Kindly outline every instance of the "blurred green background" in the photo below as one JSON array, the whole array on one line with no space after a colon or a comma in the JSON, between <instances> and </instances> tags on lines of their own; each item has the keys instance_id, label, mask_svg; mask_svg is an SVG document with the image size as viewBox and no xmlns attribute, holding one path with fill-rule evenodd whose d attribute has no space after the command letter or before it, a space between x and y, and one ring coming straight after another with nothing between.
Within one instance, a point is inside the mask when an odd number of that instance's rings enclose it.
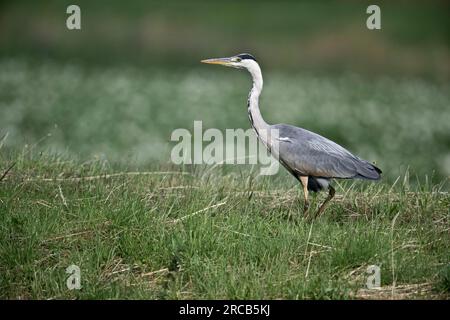
<instances>
[{"instance_id":1,"label":"blurred green background","mask_svg":"<svg viewBox=\"0 0 450 320\"><path fill-rule=\"evenodd\" d=\"M376 1L381 8L382 29L371 31L366 28L366 8L372 1L199 1L4 1L0 3L0 138L4 137L0 152L20 150L39 141L38 149L65 153L85 161L97 157L138 167L168 163L171 149L170 134L176 128L192 129L194 120L203 120L203 128L249 128L245 101L251 82L245 72L199 64L200 59L249 52L256 56L262 67L265 83L261 104L262 113L269 123L287 123L310 129L336 141L367 160L377 162L391 181L408 168L412 174L427 175L439 180L450 175L450 96L449 1ZM66 8L70 3L81 6L81 30L68 30Z\"/></svg>"}]
</instances>

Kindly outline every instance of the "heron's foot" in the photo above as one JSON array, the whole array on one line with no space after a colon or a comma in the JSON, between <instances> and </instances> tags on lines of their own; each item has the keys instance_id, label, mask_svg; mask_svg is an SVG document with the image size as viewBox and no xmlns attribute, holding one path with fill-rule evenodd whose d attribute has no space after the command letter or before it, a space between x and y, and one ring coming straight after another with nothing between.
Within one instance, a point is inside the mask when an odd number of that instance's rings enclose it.
<instances>
[{"instance_id":1,"label":"heron's foot","mask_svg":"<svg viewBox=\"0 0 450 320\"><path fill-rule=\"evenodd\" d=\"M335 190L330 184L329 189L329 193L327 197L323 203L322 204L317 211L315 215L315 218L318 218L324 211L326 207L326 206L330 200L334 197L335 193Z\"/></svg>"},{"instance_id":2,"label":"heron's foot","mask_svg":"<svg viewBox=\"0 0 450 320\"><path fill-rule=\"evenodd\" d=\"M305 218L308 218L310 211L310 205L309 201L305 201L303 210L303 214Z\"/></svg>"},{"instance_id":3,"label":"heron's foot","mask_svg":"<svg viewBox=\"0 0 450 320\"><path fill-rule=\"evenodd\" d=\"M304 213L305 213L309 210L310 206L309 202L305 202L304 205Z\"/></svg>"},{"instance_id":4,"label":"heron's foot","mask_svg":"<svg viewBox=\"0 0 450 320\"><path fill-rule=\"evenodd\" d=\"M314 216L316 218L317 218L324 212L326 203L323 203L316 212Z\"/></svg>"}]
</instances>

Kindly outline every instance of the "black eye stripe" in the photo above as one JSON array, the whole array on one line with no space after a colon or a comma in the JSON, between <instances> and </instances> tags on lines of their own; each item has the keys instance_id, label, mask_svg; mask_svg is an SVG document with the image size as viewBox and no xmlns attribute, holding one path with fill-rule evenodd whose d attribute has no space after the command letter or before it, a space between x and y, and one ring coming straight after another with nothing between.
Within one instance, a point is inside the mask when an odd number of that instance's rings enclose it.
<instances>
[{"instance_id":1,"label":"black eye stripe","mask_svg":"<svg viewBox=\"0 0 450 320\"><path fill-rule=\"evenodd\" d=\"M244 54L240 54L236 56L240 58L243 60L248 59L256 61L256 59L251 55L246 53L242 53Z\"/></svg>"}]
</instances>

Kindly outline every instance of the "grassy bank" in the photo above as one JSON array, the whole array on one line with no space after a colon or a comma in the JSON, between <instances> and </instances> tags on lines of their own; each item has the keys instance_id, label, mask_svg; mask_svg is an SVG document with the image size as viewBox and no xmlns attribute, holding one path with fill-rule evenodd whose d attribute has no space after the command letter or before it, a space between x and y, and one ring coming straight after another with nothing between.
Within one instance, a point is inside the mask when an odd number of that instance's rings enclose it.
<instances>
[{"instance_id":1,"label":"grassy bank","mask_svg":"<svg viewBox=\"0 0 450 320\"><path fill-rule=\"evenodd\" d=\"M322 217L311 222L302 218L301 194L298 185L287 176L264 178L256 177L249 172L221 174L216 170L196 170L183 172L172 168L158 168L147 173L133 174L111 169L110 164L100 161L81 164L64 157L27 154L1 160L15 164L0 184L0 290L2 298L42 298L47 299L70 298L136 298L140 299L237 298L325 298L448 298L449 286L448 225L450 198L443 184L411 186L407 176L400 177L395 184L340 183L336 185L338 196ZM81 268L81 290L67 290L65 269L73 263ZM379 265L383 290L365 290L368 265ZM325 195L321 195L314 202L314 207Z\"/></svg>"}]
</instances>

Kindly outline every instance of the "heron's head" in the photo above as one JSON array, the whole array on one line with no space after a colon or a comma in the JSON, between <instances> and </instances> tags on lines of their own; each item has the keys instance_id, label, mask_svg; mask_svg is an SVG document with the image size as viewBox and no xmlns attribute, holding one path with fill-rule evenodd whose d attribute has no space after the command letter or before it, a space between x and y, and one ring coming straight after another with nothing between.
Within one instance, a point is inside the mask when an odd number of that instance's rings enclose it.
<instances>
[{"instance_id":1,"label":"heron's head","mask_svg":"<svg viewBox=\"0 0 450 320\"><path fill-rule=\"evenodd\" d=\"M240 69L244 68L249 69L252 65L256 63L256 59L251 55L246 53L242 53L231 57L206 59L201 61L202 63L213 64L217 64L226 66Z\"/></svg>"}]
</instances>

